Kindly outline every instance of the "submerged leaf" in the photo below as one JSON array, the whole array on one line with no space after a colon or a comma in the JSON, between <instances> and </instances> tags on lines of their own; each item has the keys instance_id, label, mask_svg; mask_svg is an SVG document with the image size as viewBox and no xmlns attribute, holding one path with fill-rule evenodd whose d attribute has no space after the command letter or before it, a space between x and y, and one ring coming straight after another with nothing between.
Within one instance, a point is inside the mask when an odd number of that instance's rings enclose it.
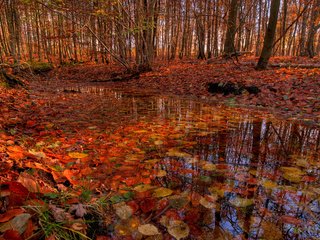
<instances>
[{"instance_id":1,"label":"submerged leaf","mask_svg":"<svg viewBox=\"0 0 320 240\"><path fill-rule=\"evenodd\" d=\"M153 196L155 197L159 197L159 198L168 196L172 194L174 192L170 189L161 187L162 188L159 188L155 190L154 191Z\"/></svg>"},{"instance_id":2,"label":"submerged leaf","mask_svg":"<svg viewBox=\"0 0 320 240\"><path fill-rule=\"evenodd\" d=\"M164 170L159 170L156 174L157 177L163 177L167 175L167 172Z\"/></svg>"},{"instance_id":3,"label":"submerged leaf","mask_svg":"<svg viewBox=\"0 0 320 240\"><path fill-rule=\"evenodd\" d=\"M160 234L159 231L156 226L155 226L151 224L143 224L145 225L141 225L138 227L138 231L142 234L146 236L152 236Z\"/></svg>"},{"instance_id":4,"label":"submerged leaf","mask_svg":"<svg viewBox=\"0 0 320 240\"><path fill-rule=\"evenodd\" d=\"M115 231L117 235L124 236L130 235L131 231L129 227L129 226L124 225L120 223L121 224L116 225L114 228Z\"/></svg>"},{"instance_id":5,"label":"submerged leaf","mask_svg":"<svg viewBox=\"0 0 320 240\"><path fill-rule=\"evenodd\" d=\"M228 201L235 207L237 207L244 208L250 206L254 204L254 200L253 199L249 199L237 197L234 198Z\"/></svg>"},{"instance_id":6,"label":"submerged leaf","mask_svg":"<svg viewBox=\"0 0 320 240\"><path fill-rule=\"evenodd\" d=\"M155 187L148 184L141 184L143 185L139 185L135 187L134 187L133 191L134 190L140 193L145 192L149 190L154 189Z\"/></svg>"},{"instance_id":7,"label":"submerged leaf","mask_svg":"<svg viewBox=\"0 0 320 240\"><path fill-rule=\"evenodd\" d=\"M170 197L169 198L169 205L174 208L178 209L182 208L188 204L189 202L189 200L187 196L179 195L175 195Z\"/></svg>"},{"instance_id":8,"label":"submerged leaf","mask_svg":"<svg viewBox=\"0 0 320 240\"><path fill-rule=\"evenodd\" d=\"M171 148L167 153L168 156L172 157L187 158L191 157L191 155L187 153L183 152L182 153L179 149Z\"/></svg>"},{"instance_id":9,"label":"submerged leaf","mask_svg":"<svg viewBox=\"0 0 320 240\"><path fill-rule=\"evenodd\" d=\"M263 221L261 225L261 226L263 230L263 235L264 239L277 240L283 239L282 232L277 225L271 222L269 222Z\"/></svg>"},{"instance_id":10,"label":"submerged leaf","mask_svg":"<svg viewBox=\"0 0 320 240\"><path fill-rule=\"evenodd\" d=\"M208 171L212 171L216 170L216 165L212 163L205 163L202 167L202 169Z\"/></svg>"},{"instance_id":11,"label":"submerged leaf","mask_svg":"<svg viewBox=\"0 0 320 240\"><path fill-rule=\"evenodd\" d=\"M291 182L297 183L301 182L302 178L304 174L304 172L298 168L294 167L282 167L280 168L283 173L283 178Z\"/></svg>"},{"instance_id":12,"label":"submerged leaf","mask_svg":"<svg viewBox=\"0 0 320 240\"><path fill-rule=\"evenodd\" d=\"M262 184L264 188L269 189L273 189L277 187L278 187L277 183L274 182L269 180L264 180Z\"/></svg>"},{"instance_id":13,"label":"submerged leaf","mask_svg":"<svg viewBox=\"0 0 320 240\"><path fill-rule=\"evenodd\" d=\"M114 206L116 211L117 216L118 215L120 219L125 220L131 217L133 213L133 211L131 207L125 204L121 203Z\"/></svg>"},{"instance_id":14,"label":"submerged leaf","mask_svg":"<svg viewBox=\"0 0 320 240\"><path fill-rule=\"evenodd\" d=\"M175 220L173 221L171 221L169 227L168 225L168 230L169 234L176 238L178 240L179 240L188 236L190 231L189 226L185 223L183 221Z\"/></svg>"},{"instance_id":15,"label":"submerged leaf","mask_svg":"<svg viewBox=\"0 0 320 240\"><path fill-rule=\"evenodd\" d=\"M216 201L218 197L216 196L206 195L205 197L201 197L199 203L206 208L210 209L214 209L216 206Z\"/></svg>"},{"instance_id":16,"label":"submerged leaf","mask_svg":"<svg viewBox=\"0 0 320 240\"><path fill-rule=\"evenodd\" d=\"M157 140L153 143L156 145L163 145L163 141L159 140Z\"/></svg>"}]
</instances>

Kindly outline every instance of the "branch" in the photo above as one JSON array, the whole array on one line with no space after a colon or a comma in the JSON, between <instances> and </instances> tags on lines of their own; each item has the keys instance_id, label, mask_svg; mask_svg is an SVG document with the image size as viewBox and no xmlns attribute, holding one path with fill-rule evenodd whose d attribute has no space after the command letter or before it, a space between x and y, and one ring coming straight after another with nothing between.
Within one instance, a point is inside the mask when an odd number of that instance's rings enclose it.
<instances>
[{"instance_id":1,"label":"branch","mask_svg":"<svg viewBox=\"0 0 320 240\"><path fill-rule=\"evenodd\" d=\"M303 9L298 15L295 20L292 21L290 25L287 25L289 26L285 29L284 33L282 33L278 39L274 42L272 48L285 36L288 31L300 18L307 9L309 4L313 1L311 0L310 1L306 3Z\"/></svg>"},{"instance_id":2,"label":"branch","mask_svg":"<svg viewBox=\"0 0 320 240\"><path fill-rule=\"evenodd\" d=\"M110 49L109 48L103 41L103 40L99 38L95 32L86 24L82 24L75 21L71 18L57 10L53 9L47 5L38 0L36 0L36 2L53 12L58 14L64 17L69 20L73 23L80 26L82 28L87 28L92 35L98 40L105 49L114 59L128 70L131 70L129 63L124 59L123 59L120 57Z\"/></svg>"}]
</instances>

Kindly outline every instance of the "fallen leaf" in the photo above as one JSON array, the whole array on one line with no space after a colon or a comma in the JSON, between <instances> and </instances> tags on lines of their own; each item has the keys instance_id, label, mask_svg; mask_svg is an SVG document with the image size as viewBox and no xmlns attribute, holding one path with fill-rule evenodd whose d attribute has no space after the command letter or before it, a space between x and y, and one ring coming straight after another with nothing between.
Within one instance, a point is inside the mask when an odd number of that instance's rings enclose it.
<instances>
[{"instance_id":1,"label":"fallen leaf","mask_svg":"<svg viewBox=\"0 0 320 240\"><path fill-rule=\"evenodd\" d=\"M243 198L239 197L236 197L234 198L230 200L229 199L230 204L234 206L234 207L238 207L243 208L250 206L254 204L254 200L252 199Z\"/></svg>"},{"instance_id":2,"label":"fallen leaf","mask_svg":"<svg viewBox=\"0 0 320 240\"><path fill-rule=\"evenodd\" d=\"M0 223L6 222L13 218L14 217L23 213L24 211L23 209L19 208L15 209L8 210L7 212L6 212L2 214L0 214Z\"/></svg>"},{"instance_id":3,"label":"fallen leaf","mask_svg":"<svg viewBox=\"0 0 320 240\"><path fill-rule=\"evenodd\" d=\"M172 194L173 192L172 190L167 188L162 187L160 188L159 188L155 190L154 191L153 196L155 197L159 197L159 198L168 196Z\"/></svg>"},{"instance_id":4,"label":"fallen leaf","mask_svg":"<svg viewBox=\"0 0 320 240\"><path fill-rule=\"evenodd\" d=\"M182 158L187 158L191 157L191 155L187 153L183 152L182 153L179 149L171 148L167 153L168 156Z\"/></svg>"},{"instance_id":5,"label":"fallen leaf","mask_svg":"<svg viewBox=\"0 0 320 240\"><path fill-rule=\"evenodd\" d=\"M207 195L205 197L201 197L199 203L206 208L211 209L212 209L216 208L216 204L217 196Z\"/></svg>"},{"instance_id":6,"label":"fallen leaf","mask_svg":"<svg viewBox=\"0 0 320 240\"><path fill-rule=\"evenodd\" d=\"M131 207L123 203L119 203L119 204L114 205L115 210L117 215L120 219L125 220L131 217L133 213L133 211Z\"/></svg>"},{"instance_id":7,"label":"fallen leaf","mask_svg":"<svg viewBox=\"0 0 320 240\"><path fill-rule=\"evenodd\" d=\"M202 167L202 169L208 171L212 171L216 170L216 165L212 163L205 163Z\"/></svg>"},{"instance_id":8,"label":"fallen leaf","mask_svg":"<svg viewBox=\"0 0 320 240\"><path fill-rule=\"evenodd\" d=\"M82 159L80 158L85 158L89 155L87 153L75 152L69 152L68 155L69 157L73 158Z\"/></svg>"},{"instance_id":9,"label":"fallen leaf","mask_svg":"<svg viewBox=\"0 0 320 240\"><path fill-rule=\"evenodd\" d=\"M163 177L167 175L167 172L164 170L160 170L154 175L158 177Z\"/></svg>"},{"instance_id":10,"label":"fallen leaf","mask_svg":"<svg viewBox=\"0 0 320 240\"><path fill-rule=\"evenodd\" d=\"M28 152L34 156L39 159L45 159L46 158L46 154L42 152L38 152L32 149L31 148Z\"/></svg>"},{"instance_id":11,"label":"fallen leaf","mask_svg":"<svg viewBox=\"0 0 320 240\"><path fill-rule=\"evenodd\" d=\"M87 214L87 212L85 208L84 208L83 204L79 203L79 204L74 205L73 204L69 210L69 212L75 211L75 216L79 217L80 218L85 217L83 216Z\"/></svg>"},{"instance_id":12,"label":"fallen leaf","mask_svg":"<svg viewBox=\"0 0 320 240\"><path fill-rule=\"evenodd\" d=\"M24 213L15 217L11 220L7 222L0 225L0 232L2 232L2 233L8 230L15 230L19 232L19 234L24 234L22 233L26 230L28 221L31 217L31 215L26 213Z\"/></svg>"},{"instance_id":13,"label":"fallen leaf","mask_svg":"<svg viewBox=\"0 0 320 240\"><path fill-rule=\"evenodd\" d=\"M134 190L141 193L141 192L145 192L149 190L154 189L155 187L148 184L143 184L139 185L133 188L133 190Z\"/></svg>"},{"instance_id":14,"label":"fallen leaf","mask_svg":"<svg viewBox=\"0 0 320 240\"><path fill-rule=\"evenodd\" d=\"M152 198L145 198L147 199L143 199L140 203L140 206L141 210L145 213L147 213L153 210L154 210L154 209L156 205L156 199Z\"/></svg>"},{"instance_id":15,"label":"fallen leaf","mask_svg":"<svg viewBox=\"0 0 320 240\"><path fill-rule=\"evenodd\" d=\"M5 233L3 235L3 239L8 240L21 240L23 239L19 233L18 231L14 230L10 230L12 229L5 231Z\"/></svg>"},{"instance_id":16,"label":"fallen leaf","mask_svg":"<svg viewBox=\"0 0 320 240\"><path fill-rule=\"evenodd\" d=\"M145 225L141 225L138 227L138 231L142 234L146 236L152 236L160 234L159 231L156 226L155 226L151 224L143 224Z\"/></svg>"},{"instance_id":17,"label":"fallen leaf","mask_svg":"<svg viewBox=\"0 0 320 240\"><path fill-rule=\"evenodd\" d=\"M179 240L188 236L190 231L189 226L185 223L183 221L175 220L173 221L171 221L168 227L168 233L174 237L178 240Z\"/></svg>"},{"instance_id":18,"label":"fallen leaf","mask_svg":"<svg viewBox=\"0 0 320 240\"><path fill-rule=\"evenodd\" d=\"M302 178L305 173L301 170L299 168L293 167L281 167L280 169L283 173L283 178L291 182L297 183L301 182Z\"/></svg>"}]
</instances>

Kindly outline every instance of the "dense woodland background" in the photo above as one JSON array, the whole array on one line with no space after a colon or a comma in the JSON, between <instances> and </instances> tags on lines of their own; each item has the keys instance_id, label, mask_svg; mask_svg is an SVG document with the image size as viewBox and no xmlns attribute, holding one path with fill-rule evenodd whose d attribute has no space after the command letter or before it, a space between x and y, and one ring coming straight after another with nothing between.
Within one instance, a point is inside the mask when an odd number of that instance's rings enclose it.
<instances>
[{"instance_id":1,"label":"dense woodland background","mask_svg":"<svg viewBox=\"0 0 320 240\"><path fill-rule=\"evenodd\" d=\"M320 49L319 19L320 0L178 0L72 0L0 0L0 62L5 63L28 61L50 62L60 64L93 61L101 63L117 62L129 69L133 65L145 70L151 67L154 60L167 60L191 58L208 59L223 55L227 56L236 52L243 52L259 56L264 48L274 55L281 56L316 56ZM274 37L272 31L277 30Z\"/></svg>"}]
</instances>

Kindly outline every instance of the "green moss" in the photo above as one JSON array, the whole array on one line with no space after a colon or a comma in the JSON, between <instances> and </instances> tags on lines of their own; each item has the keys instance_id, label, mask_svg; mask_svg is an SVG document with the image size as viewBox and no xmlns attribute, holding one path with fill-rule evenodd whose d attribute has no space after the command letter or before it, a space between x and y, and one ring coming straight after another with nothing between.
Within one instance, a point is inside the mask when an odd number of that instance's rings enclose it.
<instances>
[{"instance_id":1,"label":"green moss","mask_svg":"<svg viewBox=\"0 0 320 240\"><path fill-rule=\"evenodd\" d=\"M53 65L51 63L45 62L32 62L30 65L31 68L34 73L44 73L52 70L53 69Z\"/></svg>"}]
</instances>

